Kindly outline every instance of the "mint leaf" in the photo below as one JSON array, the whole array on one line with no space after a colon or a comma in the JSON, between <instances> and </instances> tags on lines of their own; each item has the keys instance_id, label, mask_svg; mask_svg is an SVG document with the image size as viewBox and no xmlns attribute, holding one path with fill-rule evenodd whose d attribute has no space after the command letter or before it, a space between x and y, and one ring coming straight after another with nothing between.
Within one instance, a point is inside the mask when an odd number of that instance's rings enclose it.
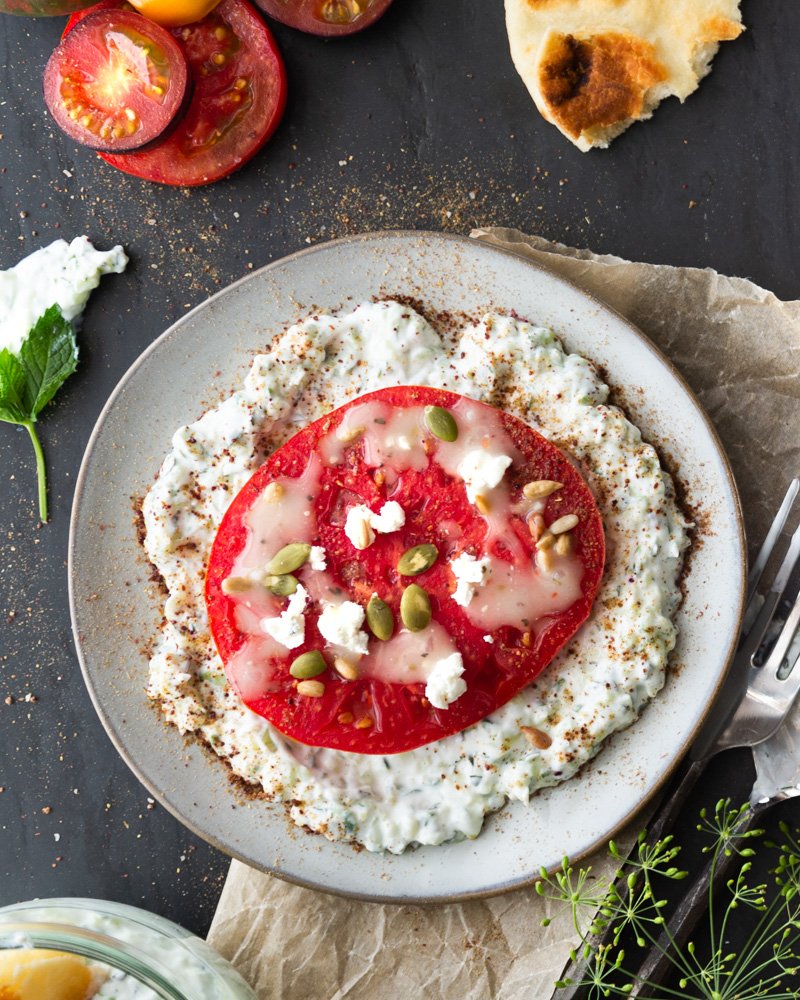
<instances>
[{"instance_id":1,"label":"mint leaf","mask_svg":"<svg viewBox=\"0 0 800 1000\"><path fill-rule=\"evenodd\" d=\"M47 521L47 511L44 458L34 425L38 415L77 366L78 350L73 324L64 318L58 305L53 305L39 318L23 343L17 355L6 349L0 350L0 420L25 426L32 440L37 462L40 514L42 521Z\"/></svg>"},{"instance_id":2,"label":"mint leaf","mask_svg":"<svg viewBox=\"0 0 800 1000\"><path fill-rule=\"evenodd\" d=\"M27 382L24 369L14 354L4 348L0 353L0 420L15 423L23 423L27 416L30 408L26 405L26 394Z\"/></svg>"}]
</instances>

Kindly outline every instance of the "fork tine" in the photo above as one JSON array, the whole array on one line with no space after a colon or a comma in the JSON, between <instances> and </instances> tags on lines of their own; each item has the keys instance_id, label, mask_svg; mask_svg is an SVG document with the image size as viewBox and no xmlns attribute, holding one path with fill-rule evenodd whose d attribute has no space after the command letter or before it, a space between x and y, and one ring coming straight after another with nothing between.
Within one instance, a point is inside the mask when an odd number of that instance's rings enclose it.
<instances>
[{"instance_id":1,"label":"fork tine","mask_svg":"<svg viewBox=\"0 0 800 1000\"><path fill-rule=\"evenodd\" d=\"M772 583L754 619L745 634L746 638L740 645L737 657L750 659L755 654L762 642L767 629L783 596L792 574L800 561L800 525L793 534L788 548Z\"/></svg>"},{"instance_id":2,"label":"fork tine","mask_svg":"<svg viewBox=\"0 0 800 1000\"><path fill-rule=\"evenodd\" d=\"M795 478L790 483L783 501L763 542L748 575L748 589L747 600L748 606L755 595L757 588L776 543L790 515L792 508L800 490L800 479Z\"/></svg>"},{"instance_id":3,"label":"fork tine","mask_svg":"<svg viewBox=\"0 0 800 1000\"><path fill-rule=\"evenodd\" d=\"M713 745L713 753L738 746L754 746L765 741L775 734L784 721L800 690L800 669L796 669L800 652L795 652L790 673L783 680L779 676L779 671L795 637L800 619L800 593L798 593L773 649L764 665L760 667L751 666L745 694L722 732L718 736Z\"/></svg>"},{"instance_id":4,"label":"fork tine","mask_svg":"<svg viewBox=\"0 0 800 1000\"><path fill-rule=\"evenodd\" d=\"M771 651L761 670L768 671L777 677L794 641L800 622L800 593L798 593L793 606ZM794 672L794 666L798 660L796 656L794 662L789 672L781 682L788 685L790 674ZM796 678L792 678L792 683L800 688L800 670Z\"/></svg>"}]
</instances>

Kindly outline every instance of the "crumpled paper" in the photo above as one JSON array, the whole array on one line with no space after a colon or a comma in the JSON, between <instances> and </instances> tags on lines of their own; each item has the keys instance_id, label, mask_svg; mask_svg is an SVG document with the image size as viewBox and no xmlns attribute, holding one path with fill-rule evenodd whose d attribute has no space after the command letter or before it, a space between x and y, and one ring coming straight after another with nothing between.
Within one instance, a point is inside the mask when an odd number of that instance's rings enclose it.
<instances>
[{"instance_id":1,"label":"crumpled paper","mask_svg":"<svg viewBox=\"0 0 800 1000\"><path fill-rule=\"evenodd\" d=\"M425 907L384 905L346 900L290 885L234 861L209 936L210 945L232 961L263 1000L409 1000L416 997L469 1000L547 1000L575 941L570 915L558 909L546 930L539 923L549 913L547 903L528 888L487 900ZM519 253L554 270L609 304L643 330L683 373L714 422L730 458L741 493L751 545L764 536L788 482L800 467L800 302L781 302L771 293L742 278L725 277L713 271L634 263L556 244L508 229L476 230L471 236ZM602 853L590 861L597 873L611 875L613 866ZM632 838L620 837L621 847Z\"/></svg>"}]
</instances>

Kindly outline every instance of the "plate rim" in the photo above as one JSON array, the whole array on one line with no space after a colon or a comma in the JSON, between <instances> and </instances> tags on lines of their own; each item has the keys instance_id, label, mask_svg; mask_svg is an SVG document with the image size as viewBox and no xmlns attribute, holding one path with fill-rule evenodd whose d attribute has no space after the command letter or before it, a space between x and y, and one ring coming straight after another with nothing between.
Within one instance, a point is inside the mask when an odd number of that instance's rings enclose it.
<instances>
[{"instance_id":1,"label":"plate rim","mask_svg":"<svg viewBox=\"0 0 800 1000\"><path fill-rule=\"evenodd\" d=\"M176 335L196 314L245 283L300 259L336 246L374 241L423 239L465 246L518 261L578 293L589 303L624 324L651 355L680 384L709 435L725 475L734 504L737 546L741 553L735 627L728 641L723 668L701 715L659 779L615 827L569 859L575 865L598 850L650 805L672 778L709 717L729 677L744 613L747 585L747 553L745 524L741 500L729 459L717 431L690 384L671 360L629 319L592 292L541 263L511 249L458 233L429 230L386 229L369 231L328 240L291 252L237 279L193 307L159 334L133 361L120 378L101 409L88 439L75 482L69 525L67 564L69 609L73 642L84 682L94 708L109 739L134 776L169 813L194 834L230 858L289 883L344 898L391 905L434 905L484 899L532 886L540 875L525 876L480 889L436 895L406 895L386 896L330 887L263 865L227 845L186 818L161 789L145 778L100 702L87 665L78 628L77 597L75 591L75 558L78 526L85 483L89 475L95 446L109 413L135 373L168 337Z\"/></svg>"}]
</instances>

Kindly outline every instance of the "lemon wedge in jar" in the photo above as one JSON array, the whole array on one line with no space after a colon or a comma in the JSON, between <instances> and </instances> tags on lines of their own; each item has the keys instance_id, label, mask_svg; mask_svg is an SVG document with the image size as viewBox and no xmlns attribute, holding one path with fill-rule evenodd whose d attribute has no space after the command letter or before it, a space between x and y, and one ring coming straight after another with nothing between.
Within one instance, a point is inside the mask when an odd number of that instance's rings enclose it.
<instances>
[{"instance_id":1,"label":"lemon wedge in jar","mask_svg":"<svg viewBox=\"0 0 800 1000\"><path fill-rule=\"evenodd\" d=\"M64 953L41 949L16 949L0 952L0 1000L90 1000L101 984L101 980L83 959Z\"/></svg>"}]
</instances>

